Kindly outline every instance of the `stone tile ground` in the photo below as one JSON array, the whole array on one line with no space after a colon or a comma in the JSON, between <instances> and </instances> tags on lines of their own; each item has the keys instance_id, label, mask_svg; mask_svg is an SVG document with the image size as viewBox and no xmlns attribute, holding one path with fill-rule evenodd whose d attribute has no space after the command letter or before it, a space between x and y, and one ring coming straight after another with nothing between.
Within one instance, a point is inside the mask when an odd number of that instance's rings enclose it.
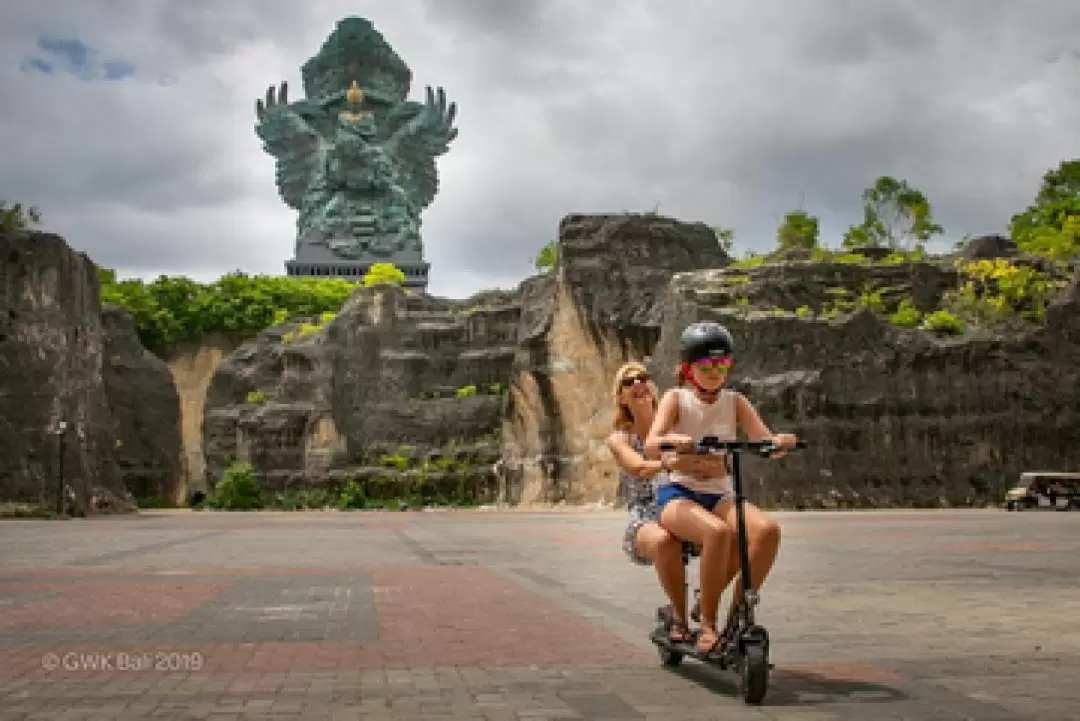
<instances>
[{"instance_id":1,"label":"stone tile ground","mask_svg":"<svg viewBox=\"0 0 1080 721\"><path fill-rule=\"evenodd\" d=\"M747 708L737 697L732 676L689 661L676 670L663 669L646 638L660 594L651 570L630 566L617 550L624 517L617 512L473 512L439 513L232 513L149 512L133 518L0 522L0 720L252 719L479 720L785 719L806 721L899 719L1064 720L1080 715L1080 514L970 511L777 514L784 529L783 553L765 591L760 615L772 633L776 671L764 706Z\"/></svg>"}]
</instances>

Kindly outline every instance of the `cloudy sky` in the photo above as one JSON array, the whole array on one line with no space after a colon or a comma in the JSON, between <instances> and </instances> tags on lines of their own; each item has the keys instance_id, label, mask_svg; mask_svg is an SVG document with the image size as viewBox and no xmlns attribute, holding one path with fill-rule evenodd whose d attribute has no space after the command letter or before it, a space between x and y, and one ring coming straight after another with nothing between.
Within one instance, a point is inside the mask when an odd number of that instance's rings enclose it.
<instances>
[{"instance_id":1,"label":"cloudy sky","mask_svg":"<svg viewBox=\"0 0 1080 721\"><path fill-rule=\"evenodd\" d=\"M295 215L276 197L273 163L254 134L254 102L271 85L287 79L293 99L303 95L299 69L344 15L357 14L370 18L413 70L413 99L422 99L424 85L442 86L458 105L459 138L439 163L442 191L423 217L427 259L433 264L431 292L460 297L482 288L512 287L531 272L531 259L567 213L658 210L663 214L736 229L737 249L767 249L781 215L799 205L820 217L825 243L835 245L846 227L859 220L859 193L881 173L904 178L927 193L948 238L1005 230L1009 215L1030 202L1044 170L1080 153L1080 5L1071 0L829 0L770 2L746 0L315 0L5 0L0 7L0 199L36 204L49 228L123 276L185 275L207 281L234 269L279 275L294 245Z\"/></svg>"}]
</instances>

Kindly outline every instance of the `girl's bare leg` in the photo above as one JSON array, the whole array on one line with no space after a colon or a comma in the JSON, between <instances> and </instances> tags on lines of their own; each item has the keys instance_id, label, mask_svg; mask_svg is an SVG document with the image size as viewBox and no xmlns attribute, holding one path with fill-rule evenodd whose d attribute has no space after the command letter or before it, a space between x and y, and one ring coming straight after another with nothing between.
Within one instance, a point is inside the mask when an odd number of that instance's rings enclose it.
<instances>
[{"instance_id":1,"label":"girl's bare leg","mask_svg":"<svg viewBox=\"0 0 1080 721\"><path fill-rule=\"evenodd\" d=\"M766 516L755 505L744 501L744 517L748 541L751 581L754 588L760 588L771 570L777 557L780 543L780 530L777 522ZM734 619L736 605L743 599L743 591L738 550L737 538L731 545L730 572L725 580L724 588L737 576L740 576L735 588L727 621L729 625ZM732 529L737 529L737 519L734 503L728 502L717 506L715 512L727 522Z\"/></svg>"},{"instance_id":2,"label":"girl's bare leg","mask_svg":"<svg viewBox=\"0 0 1080 721\"><path fill-rule=\"evenodd\" d=\"M701 549L700 565L701 589L700 597L701 631L698 641L698 651L705 652L714 649L719 640L716 621L719 599L726 582L730 582L728 567L730 563L734 535L732 530L721 518L689 500L678 498L666 504L661 514L661 525L676 537L688 540L699 545Z\"/></svg>"}]
</instances>

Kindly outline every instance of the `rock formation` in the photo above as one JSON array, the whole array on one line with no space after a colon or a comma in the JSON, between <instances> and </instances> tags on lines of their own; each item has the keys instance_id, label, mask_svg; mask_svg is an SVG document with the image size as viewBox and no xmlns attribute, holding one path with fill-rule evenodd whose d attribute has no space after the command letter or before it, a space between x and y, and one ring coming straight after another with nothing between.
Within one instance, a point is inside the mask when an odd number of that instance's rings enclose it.
<instances>
[{"instance_id":1,"label":"rock formation","mask_svg":"<svg viewBox=\"0 0 1080 721\"><path fill-rule=\"evenodd\" d=\"M959 279L951 258L902 263L869 250L861 262L811 260L802 252L767 264L731 263L708 227L647 215L564 217L555 272L526 279L515 291L487 291L460 302L386 286L358 289L338 313L270 327L239 347L210 338L200 347L177 350L165 365L142 349L125 312L100 308L95 267L52 234L26 233L0 236L0 501L54 505L59 477L57 421L68 421L63 470L76 510L131 506L125 485L140 496L179 499L182 470L194 475L191 489L211 488L233 464L248 463L270 502L290 506L486 503L617 501L617 472L603 441L611 428L611 375L625 360L646 360L662 388L670 386L679 330L696 319L720 319L733 329L738 345L733 383L750 397L772 428L792 430L808 440L812 449L776 463L748 458L753 499L789 507L966 505L995 502L1023 470L1080 468L1080 269L1038 324L1022 323L1003 333L981 331L946 337L895 326L881 312L905 299L920 312L935 310ZM967 260L1020 256L1008 238L978 239L956 255Z\"/></svg>"},{"instance_id":2,"label":"rock formation","mask_svg":"<svg viewBox=\"0 0 1080 721\"><path fill-rule=\"evenodd\" d=\"M702 224L689 224L650 215L571 216L560 223L558 263L554 277L537 279L523 286L519 346L511 380L510 401L503 429L505 464L512 472L521 502L551 502L616 501L617 473L604 442L612 416L610 381L620 364L649 355L661 332L661 301L666 287L675 272L725 266L729 261L712 230Z\"/></svg>"},{"instance_id":3,"label":"rock formation","mask_svg":"<svg viewBox=\"0 0 1080 721\"><path fill-rule=\"evenodd\" d=\"M499 457L497 436L515 344L515 325L521 309L512 293L482 293L466 301L446 301L422 295L408 295L396 287L359 289L335 317L288 323L266 331L228 356L216 370L207 394L203 431L208 485L212 485L232 462L250 462L266 491L282 496L315 489L326 502L332 502L351 479L359 485L366 500L379 503L397 500L433 503L455 501L494 501L497 483L492 466Z\"/></svg>"},{"instance_id":4,"label":"rock formation","mask_svg":"<svg viewBox=\"0 0 1080 721\"><path fill-rule=\"evenodd\" d=\"M738 343L732 382L747 394L771 428L791 430L809 441L813 449L774 463L758 459L747 461L754 480L749 493L761 501L799 507L975 505L998 500L1024 470L1071 470L1080 466L1080 297L1065 295L1050 308L1044 326L999 336L974 334L944 339L925 332L895 327L868 309L830 319L819 312L836 295L854 296L871 286L912 298L922 309L934 308L945 289L956 284L951 264L928 262L897 265L799 263L735 271L708 271L677 276L668 290L661 337L652 360L659 378L668 388L677 361L677 330L698 319L720 320L732 330ZM811 314L794 312L808 306Z\"/></svg>"},{"instance_id":5,"label":"rock formation","mask_svg":"<svg viewBox=\"0 0 1080 721\"><path fill-rule=\"evenodd\" d=\"M55 507L61 474L68 488L67 511L83 514L97 507L130 507L117 464L113 425L103 375L104 340L96 268L85 255L74 252L56 235L31 232L0 234L0 501ZM63 421L67 432L57 434Z\"/></svg>"},{"instance_id":6,"label":"rock formation","mask_svg":"<svg viewBox=\"0 0 1080 721\"><path fill-rule=\"evenodd\" d=\"M138 338L132 318L125 310L107 305L102 312L105 343L103 357L103 379L114 428L116 454L123 484L136 498L160 500L169 503L181 502L182 468L179 397L168 367L164 361L145 350Z\"/></svg>"}]
</instances>

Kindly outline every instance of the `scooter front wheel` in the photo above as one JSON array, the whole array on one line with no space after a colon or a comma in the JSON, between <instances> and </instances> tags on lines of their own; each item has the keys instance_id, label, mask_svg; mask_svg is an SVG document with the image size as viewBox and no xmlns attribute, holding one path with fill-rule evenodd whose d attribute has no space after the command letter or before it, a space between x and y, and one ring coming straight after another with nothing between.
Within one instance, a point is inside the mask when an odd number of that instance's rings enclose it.
<instances>
[{"instance_id":1,"label":"scooter front wheel","mask_svg":"<svg viewBox=\"0 0 1080 721\"><path fill-rule=\"evenodd\" d=\"M767 692L769 680L769 664L765 645L751 644L746 647L741 661L740 676L740 689L746 704L760 704Z\"/></svg>"}]
</instances>

